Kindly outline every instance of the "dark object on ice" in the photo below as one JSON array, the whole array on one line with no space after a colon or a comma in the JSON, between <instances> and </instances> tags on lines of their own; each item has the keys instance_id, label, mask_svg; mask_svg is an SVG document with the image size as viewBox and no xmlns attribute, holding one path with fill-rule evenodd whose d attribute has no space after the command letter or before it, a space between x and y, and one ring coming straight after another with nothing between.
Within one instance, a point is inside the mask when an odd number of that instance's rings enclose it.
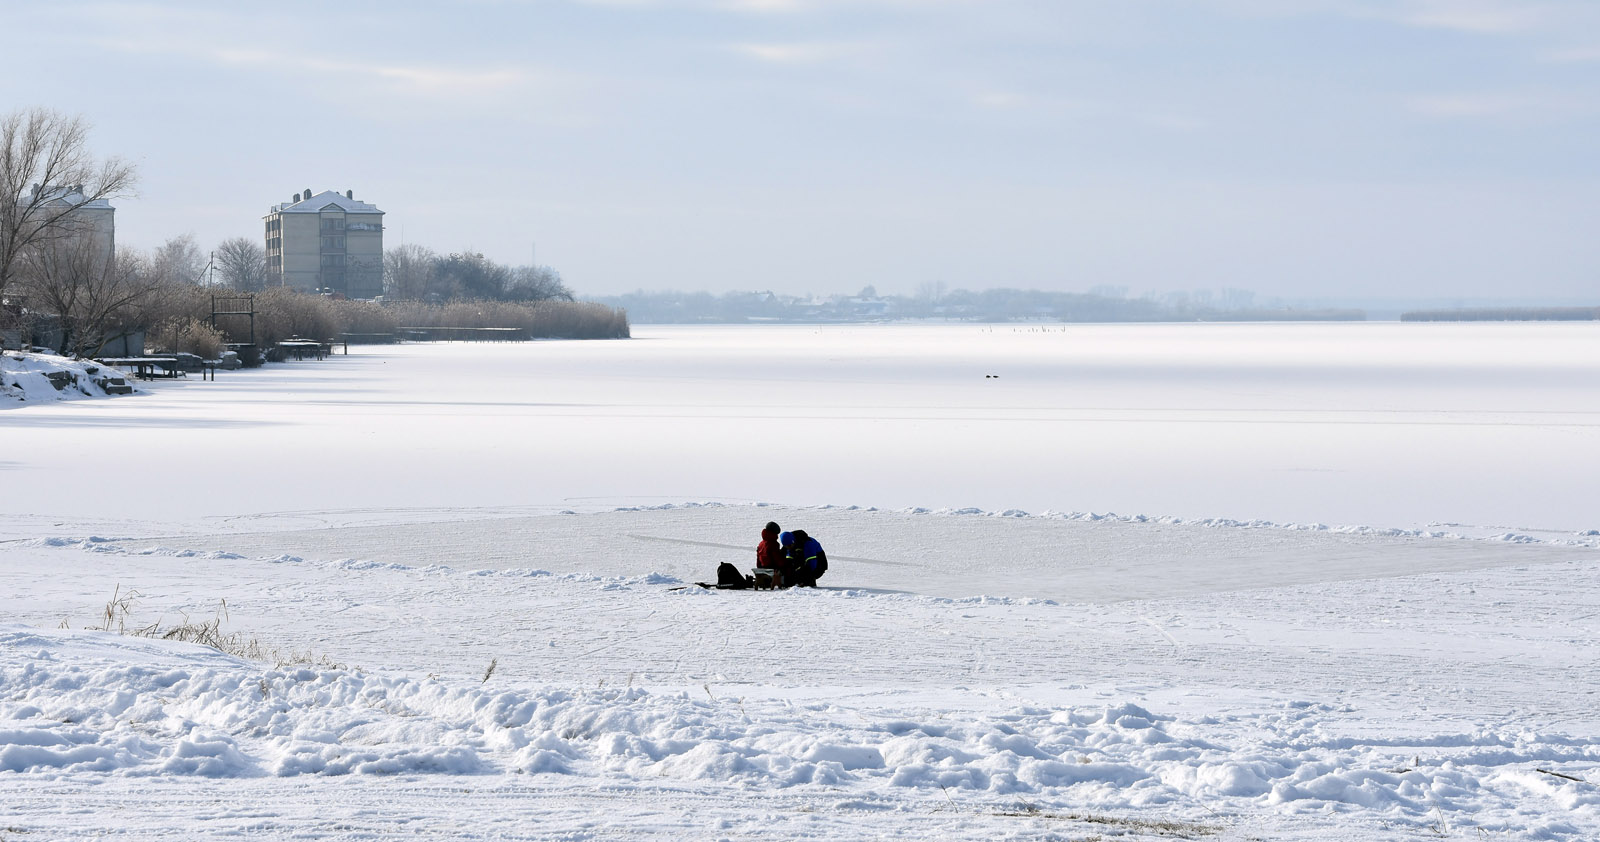
<instances>
[{"instance_id":1,"label":"dark object on ice","mask_svg":"<svg viewBox=\"0 0 1600 842\"><path fill-rule=\"evenodd\" d=\"M718 572L718 582L714 584L706 582L695 582L694 585L704 589L740 590L751 589L754 585L753 579L742 575L734 565L724 562L719 565ZM689 585L685 585L667 589L673 591L686 589Z\"/></svg>"},{"instance_id":2,"label":"dark object on ice","mask_svg":"<svg viewBox=\"0 0 1600 842\"><path fill-rule=\"evenodd\" d=\"M735 565L724 561L718 568L718 581L716 587L720 589L747 589L751 587L751 583L739 570Z\"/></svg>"},{"instance_id":3,"label":"dark object on ice","mask_svg":"<svg viewBox=\"0 0 1600 842\"><path fill-rule=\"evenodd\" d=\"M730 563L724 562L718 566L718 580L716 584L704 582L695 582L694 585L706 589L745 590L753 587L753 580L740 573L737 567ZM671 590L681 590L689 586L681 586L668 589Z\"/></svg>"}]
</instances>

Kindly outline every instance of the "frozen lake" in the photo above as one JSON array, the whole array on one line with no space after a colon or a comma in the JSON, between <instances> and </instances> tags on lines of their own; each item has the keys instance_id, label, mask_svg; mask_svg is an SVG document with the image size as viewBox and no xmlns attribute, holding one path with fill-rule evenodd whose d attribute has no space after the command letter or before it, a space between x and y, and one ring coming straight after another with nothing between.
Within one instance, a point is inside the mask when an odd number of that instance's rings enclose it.
<instances>
[{"instance_id":1,"label":"frozen lake","mask_svg":"<svg viewBox=\"0 0 1600 842\"><path fill-rule=\"evenodd\" d=\"M1600 334L1595 325L1340 325L641 327L636 341L369 347L344 356L151 386L145 396L18 407L0 412L0 477L9 487L0 548L0 825L23 837L380 839L1028 839L1407 840L1439 836L1577 842L1600 838L1600 725L1591 675L1600 633L1600 525L1592 511L1600 468ZM820 536L834 563L819 588L755 593L696 589L721 560L745 566L767 518ZM248 656L116 632L210 619L261 647Z\"/></svg>"},{"instance_id":2,"label":"frozen lake","mask_svg":"<svg viewBox=\"0 0 1600 842\"><path fill-rule=\"evenodd\" d=\"M9 521L22 535L93 511L126 534L156 523L222 525L222 519L244 515L249 529L409 519L416 512L525 513L697 501L1137 514L1374 526L1569 532L1600 527L1592 502L1600 497L1600 327L1593 324L1354 324L639 327L634 341L353 347L351 355L222 374L216 382L157 383L148 396L0 411L0 470L35 491Z\"/></svg>"}]
</instances>

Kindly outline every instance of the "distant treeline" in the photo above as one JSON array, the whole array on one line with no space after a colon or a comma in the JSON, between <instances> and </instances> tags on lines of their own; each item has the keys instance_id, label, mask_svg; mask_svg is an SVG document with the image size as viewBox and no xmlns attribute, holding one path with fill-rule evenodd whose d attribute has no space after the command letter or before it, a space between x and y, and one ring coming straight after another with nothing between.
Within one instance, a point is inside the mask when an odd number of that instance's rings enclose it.
<instances>
[{"instance_id":1,"label":"distant treeline","mask_svg":"<svg viewBox=\"0 0 1600 842\"><path fill-rule=\"evenodd\" d=\"M1364 321L1368 318L1365 310L1349 308L1331 308L1303 309L1287 307L1280 309L1264 309L1256 308L1237 310L1213 310L1196 313L1192 318L1163 319L1159 321L1213 321L1236 322L1271 321Z\"/></svg>"},{"instance_id":2,"label":"distant treeline","mask_svg":"<svg viewBox=\"0 0 1600 842\"><path fill-rule=\"evenodd\" d=\"M1523 308L1506 307L1502 308L1487 308L1424 310L1401 313L1401 321L1435 322L1448 321L1575 321L1600 320L1600 307L1563 307Z\"/></svg>"},{"instance_id":3,"label":"distant treeline","mask_svg":"<svg viewBox=\"0 0 1600 842\"><path fill-rule=\"evenodd\" d=\"M914 296L878 295L870 286L859 294L821 297L780 295L769 292L733 292L717 295L706 292L643 292L596 299L625 311L633 323L818 323L940 319L979 322L1043 321L1088 323L1103 322L1251 321L1362 321L1366 313L1355 309L1303 309L1256 306L1248 300L1211 301L1190 295L1175 295L1160 299L1003 288L978 291L963 290L928 292Z\"/></svg>"},{"instance_id":4,"label":"distant treeline","mask_svg":"<svg viewBox=\"0 0 1600 842\"><path fill-rule=\"evenodd\" d=\"M548 300L535 303L466 300L436 303L410 301L382 303L339 299L277 287L253 294L255 345L265 348L293 336L320 340L337 339L348 334L398 336L400 327L479 328L515 328L521 335L538 338L596 339L626 338L631 334L626 314L614 308L596 303ZM243 315L221 316L212 325L211 312L215 288L196 285L172 284L150 298L130 326L153 325L147 338L152 350L193 352L212 359L225 343L246 343L252 340L251 320Z\"/></svg>"}]
</instances>

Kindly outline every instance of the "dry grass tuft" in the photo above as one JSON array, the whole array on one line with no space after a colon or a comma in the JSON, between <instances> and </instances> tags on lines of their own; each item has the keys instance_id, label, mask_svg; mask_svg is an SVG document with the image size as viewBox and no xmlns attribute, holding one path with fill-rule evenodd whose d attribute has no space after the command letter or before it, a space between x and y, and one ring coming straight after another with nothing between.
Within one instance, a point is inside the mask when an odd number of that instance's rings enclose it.
<instances>
[{"instance_id":1,"label":"dry grass tuft","mask_svg":"<svg viewBox=\"0 0 1600 842\"><path fill-rule=\"evenodd\" d=\"M1032 804L1023 804L1014 809L997 811L995 815L1003 816L1059 820L1115 828L1119 834L1131 832L1143 835L1185 839L1193 839L1216 835L1224 830L1221 826L1176 820L1131 818L1089 813L1067 812L1062 813L1045 811Z\"/></svg>"},{"instance_id":2,"label":"dry grass tuft","mask_svg":"<svg viewBox=\"0 0 1600 842\"><path fill-rule=\"evenodd\" d=\"M220 600L214 615L209 620L193 621L186 614L178 625L165 626L160 619L146 626L129 626L134 602L143 595L136 590L122 592L118 583L111 600L105 605L101 626L92 629L132 636L199 644L242 659L275 664L276 668L294 665L310 665L325 669L342 670L346 667L325 655L318 655L310 651L298 652L264 646L257 637L246 637L242 632L224 632L221 627L229 618L226 599Z\"/></svg>"}]
</instances>

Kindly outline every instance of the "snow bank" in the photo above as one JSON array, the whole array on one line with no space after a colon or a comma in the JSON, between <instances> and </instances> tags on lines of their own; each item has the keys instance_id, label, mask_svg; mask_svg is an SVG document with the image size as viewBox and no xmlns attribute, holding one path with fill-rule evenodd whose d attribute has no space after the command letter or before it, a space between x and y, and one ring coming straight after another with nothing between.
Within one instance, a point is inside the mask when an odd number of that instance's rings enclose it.
<instances>
[{"instance_id":1,"label":"snow bank","mask_svg":"<svg viewBox=\"0 0 1600 842\"><path fill-rule=\"evenodd\" d=\"M1459 529L1381 527L1365 525L1332 525L1317 523L1283 522L1259 519L1245 520L1216 517L1185 518L1180 516L1077 511L1066 512L1048 511L1033 513L1018 509L991 511L975 507L941 508L912 506L891 510L899 514L923 516L1058 520L1092 523L1148 524L1226 529L1272 530L1397 538L1486 541L1507 543L1600 548L1600 530L1583 530L1562 538L1545 538L1520 532L1480 528L1481 534L1470 534ZM614 512L672 511L750 507L770 508L782 505L766 502L732 504L714 501L687 501L643 506L625 506L607 509ZM823 504L811 506L782 506L789 509L825 512L880 512L880 508L838 504ZM562 514L574 514L570 509Z\"/></svg>"},{"instance_id":2,"label":"snow bank","mask_svg":"<svg viewBox=\"0 0 1600 842\"><path fill-rule=\"evenodd\" d=\"M1600 764L1600 739L1502 729L1389 741L1329 737L1342 711L1322 704L1294 703L1261 715L1183 720L1128 702L1060 709L1025 706L989 715L897 708L858 708L648 692L642 689L505 688L311 667L266 668L197 647L90 632L50 631L8 624L0 627L0 776L157 776L204 777L529 774L573 777L601 787L651 779L728 783L760 789L819 787L867 795L934 790L997 803L1020 798L1101 810L1163 809L1186 814L1251 807L1290 814L1350 811L1420 828L1444 815L1452 824L1514 822L1534 798L1548 819L1547 839L1587 838L1600 824L1600 798L1593 786L1539 772L1555 768L1577 777Z\"/></svg>"},{"instance_id":3,"label":"snow bank","mask_svg":"<svg viewBox=\"0 0 1600 842\"><path fill-rule=\"evenodd\" d=\"M107 382L115 382L137 393L141 391L132 381L125 379L121 371L87 360L78 360L47 353L8 351L0 354L0 407L109 396L106 388Z\"/></svg>"}]
</instances>

